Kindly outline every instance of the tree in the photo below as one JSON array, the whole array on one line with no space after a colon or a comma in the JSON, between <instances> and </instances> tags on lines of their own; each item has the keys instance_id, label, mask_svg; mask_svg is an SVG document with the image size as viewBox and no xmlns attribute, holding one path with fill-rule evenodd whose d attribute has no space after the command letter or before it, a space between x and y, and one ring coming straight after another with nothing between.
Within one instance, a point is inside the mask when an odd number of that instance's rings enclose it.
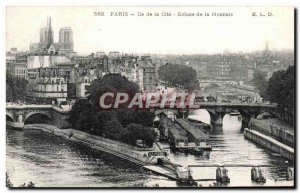
<instances>
[{"instance_id":1,"label":"tree","mask_svg":"<svg viewBox=\"0 0 300 193\"><path fill-rule=\"evenodd\" d=\"M24 100L26 96L27 90L27 83L25 79L16 77L12 75L8 72L6 72L6 100L15 102L18 100Z\"/></svg>"},{"instance_id":2,"label":"tree","mask_svg":"<svg viewBox=\"0 0 300 193\"><path fill-rule=\"evenodd\" d=\"M101 109L101 108L99 104L100 98L104 93L111 92L116 94L118 92L124 92L128 94L130 99L132 99L135 94L139 91L139 88L137 84L133 82L128 80L127 78L122 76L119 74L107 74L101 78L94 80L90 86L88 92L90 93L89 98L98 111ZM125 104L123 104L123 108L127 106L129 102ZM109 102L113 102L115 101L111 101ZM112 97L107 97L110 98Z\"/></svg>"},{"instance_id":3,"label":"tree","mask_svg":"<svg viewBox=\"0 0 300 193\"><path fill-rule=\"evenodd\" d=\"M84 99L78 99L72 107L68 121L72 124L73 128L84 131L91 131L92 126L95 119L95 111L91 104L90 104L88 100Z\"/></svg>"},{"instance_id":4,"label":"tree","mask_svg":"<svg viewBox=\"0 0 300 193\"><path fill-rule=\"evenodd\" d=\"M138 137L139 133L139 128L143 127L141 126L143 125L132 123L128 125L127 126L123 136L122 141L131 145L135 145L136 144L136 140L137 140L139 136Z\"/></svg>"},{"instance_id":5,"label":"tree","mask_svg":"<svg viewBox=\"0 0 300 193\"><path fill-rule=\"evenodd\" d=\"M104 132L105 136L111 139L116 140L120 140L122 137L124 133L124 130L122 126L117 119L115 119L115 118L111 120L106 122L104 125Z\"/></svg>"},{"instance_id":6,"label":"tree","mask_svg":"<svg viewBox=\"0 0 300 193\"><path fill-rule=\"evenodd\" d=\"M290 66L286 71L280 71L274 72L272 76L269 80L266 89L266 94L270 100L271 102L278 103L278 105L282 108L287 108L293 111L294 113L295 99L295 75L294 66Z\"/></svg>"},{"instance_id":7,"label":"tree","mask_svg":"<svg viewBox=\"0 0 300 193\"><path fill-rule=\"evenodd\" d=\"M181 86L190 91L192 91L197 88L198 88L199 84L199 82L197 78L197 75L196 70L191 67L185 66L186 65L171 64L167 64L165 65L160 67L158 71L159 78L164 81L168 82L170 85L175 86Z\"/></svg>"},{"instance_id":8,"label":"tree","mask_svg":"<svg viewBox=\"0 0 300 193\"><path fill-rule=\"evenodd\" d=\"M117 115L117 117L121 124L125 127L131 123L141 124L141 125L150 127L151 126L153 125L154 113L147 109L135 109L137 110L129 109L118 109L117 111L116 109Z\"/></svg>"},{"instance_id":9,"label":"tree","mask_svg":"<svg viewBox=\"0 0 300 193\"><path fill-rule=\"evenodd\" d=\"M126 132L125 132L123 137L123 141L132 145L136 145L136 141L138 140L142 140L144 145L145 145L148 147L152 147L157 134L155 132L152 128L147 127L143 127L141 124L131 123L126 128Z\"/></svg>"},{"instance_id":10,"label":"tree","mask_svg":"<svg viewBox=\"0 0 300 193\"><path fill-rule=\"evenodd\" d=\"M153 126L154 113L147 109L141 109L136 111L135 112L135 121L133 122L140 124L142 124L144 126L149 127Z\"/></svg>"},{"instance_id":11,"label":"tree","mask_svg":"<svg viewBox=\"0 0 300 193\"><path fill-rule=\"evenodd\" d=\"M106 122L111 121L114 117L115 119L116 115L114 111L104 111L106 110L97 112L96 113L95 119L92 126L91 133L98 135L100 135L100 136L104 134L104 126Z\"/></svg>"},{"instance_id":12,"label":"tree","mask_svg":"<svg viewBox=\"0 0 300 193\"><path fill-rule=\"evenodd\" d=\"M266 93L267 81L267 77L266 79L267 74L264 72L256 70L253 75L253 81L254 85L259 91L261 96L264 98L266 97Z\"/></svg>"},{"instance_id":13,"label":"tree","mask_svg":"<svg viewBox=\"0 0 300 193\"><path fill-rule=\"evenodd\" d=\"M126 104L117 109L102 109L99 104L100 97L107 92L112 92L116 94L118 92L126 92L131 99L138 91L138 85L130 81L118 74L110 74L94 81L91 85L89 90L90 94L89 99L80 99L75 102L70 112L69 122L72 124L73 128L101 136L104 136L114 140L118 140L135 146L137 139L142 139L147 146L152 146L156 134L153 129L147 128L146 127L152 126L153 122L154 114L147 109L128 109Z\"/></svg>"}]
</instances>

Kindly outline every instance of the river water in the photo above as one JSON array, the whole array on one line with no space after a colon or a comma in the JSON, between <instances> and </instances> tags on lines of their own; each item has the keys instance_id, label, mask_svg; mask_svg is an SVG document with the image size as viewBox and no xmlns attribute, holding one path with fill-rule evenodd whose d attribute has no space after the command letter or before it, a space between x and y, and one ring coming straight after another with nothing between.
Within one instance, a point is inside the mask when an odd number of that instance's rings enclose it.
<instances>
[{"instance_id":1,"label":"river water","mask_svg":"<svg viewBox=\"0 0 300 193\"><path fill-rule=\"evenodd\" d=\"M6 166L10 181L16 186L32 181L36 187L140 187L167 186L172 187L181 185L164 177L163 177L142 172L138 166L114 156L89 148L84 145L68 141L59 137L33 130L19 131L7 129L6 142ZM231 181L229 184L221 186L293 186L293 181L285 181L286 160L278 155L274 154L255 144L245 139L240 130L241 126L241 122L234 116L226 115L224 119L222 132L210 134L211 142L213 149L209 156L199 157L182 153L170 153L170 159L182 165L201 164L246 164L271 165L272 167L262 168L267 179L266 184L258 184L251 181L250 173L251 167L227 168ZM206 179L206 181L198 181L198 185L209 186L214 183L215 173L216 167L192 168L194 179ZM162 145L168 147L167 143Z\"/></svg>"}]
</instances>

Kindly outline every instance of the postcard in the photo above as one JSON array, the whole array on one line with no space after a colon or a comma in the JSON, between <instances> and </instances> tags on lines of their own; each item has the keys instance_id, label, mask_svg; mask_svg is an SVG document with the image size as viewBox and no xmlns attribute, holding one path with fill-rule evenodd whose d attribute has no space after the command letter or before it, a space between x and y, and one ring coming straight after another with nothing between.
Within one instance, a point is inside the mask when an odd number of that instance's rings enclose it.
<instances>
[{"instance_id":1,"label":"postcard","mask_svg":"<svg viewBox=\"0 0 300 193\"><path fill-rule=\"evenodd\" d=\"M226 6L213 7L205 6L6 6L6 187L11 188L157 188L191 188L195 189L208 188L295 188L295 108L296 104L295 89L295 8L290 6L238 6L234 7Z\"/></svg>"}]
</instances>

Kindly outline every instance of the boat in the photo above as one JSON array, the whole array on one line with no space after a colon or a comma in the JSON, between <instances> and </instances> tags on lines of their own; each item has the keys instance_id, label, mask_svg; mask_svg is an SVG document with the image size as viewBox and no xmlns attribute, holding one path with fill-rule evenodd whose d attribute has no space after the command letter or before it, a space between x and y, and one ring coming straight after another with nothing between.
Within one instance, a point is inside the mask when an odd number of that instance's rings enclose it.
<instances>
[{"instance_id":1,"label":"boat","mask_svg":"<svg viewBox=\"0 0 300 193\"><path fill-rule=\"evenodd\" d=\"M181 126L186 132L187 133L191 136L197 147L204 151L212 151L212 146L210 145L209 134L200 128L197 127L187 120L181 119L176 119L175 122Z\"/></svg>"},{"instance_id":2,"label":"boat","mask_svg":"<svg viewBox=\"0 0 300 193\"><path fill-rule=\"evenodd\" d=\"M236 110L233 111L229 114L232 116L239 116L240 114L240 112Z\"/></svg>"},{"instance_id":3,"label":"boat","mask_svg":"<svg viewBox=\"0 0 300 193\"><path fill-rule=\"evenodd\" d=\"M252 181L254 181L260 183L265 183L266 181L265 176L264 178L263 173L260 167L253 167L251 170L251 177Z\"/></svg>"},{"instance_id":4,"label":"boat","mask_svg":"<svg viewBox=\"0 0 300 193\"><path fill-rule=\"evenodd\" d=\"M204 151L203 149L202 151L202 149L198 147L193 147L195 148L190 149L190 153L192 153L194 155L203 155Z\"/></svg>"},{"instance_id":5,"label":"boat","mask_svg":"<svg viewBox=\"0 0 300 193\"><path fill-rule=\"evenodd\" d=\"M176 166L176 173L178 178L178 182L182 185L194 186L197 185L197 184L194 179L193 180L191 168L187 167L178 166L177 168Z\"/></svg>"},{"instance_id":6,"label":"boat","mask_svg":"<svg viewBox=\"0 0 300 193\"><path fill-rule=\"evenodd\" d=\"M212 147L210 143L209 139L201 139L199 145L196 147L202 150L203 151L212 151Z\"/></svg>"},{"instance_id":7,"label":"boat","mask_svg":"<svg viewBox=\"0 0 300 193\"><path fill-rule=\"evenodd\" d=\"M229 183L230 182L230 178L228 176L228 170L226 168L222 167L218 167L216 170L216 181L219 182Z\"/></svg>"}]
</instances>

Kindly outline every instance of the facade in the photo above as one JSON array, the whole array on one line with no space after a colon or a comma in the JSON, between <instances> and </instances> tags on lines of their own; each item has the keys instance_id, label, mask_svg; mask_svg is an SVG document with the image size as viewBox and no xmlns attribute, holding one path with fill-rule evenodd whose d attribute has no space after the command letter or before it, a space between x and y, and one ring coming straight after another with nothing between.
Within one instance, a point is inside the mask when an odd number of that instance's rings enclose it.
<instances>
[{"instance_id":1,"label":"facade","mask_svg":"<svg viewBox=\"0 0 300 193\"><path fill-rule=\"evenodd\" d=\"M155 65L152 64L152 61L150 57L146 56L142 56L141 58L136 57L132 57L127 59L124 65L124 73L121 75L124 75L127 79L136 83L141 91L156 91L157 82Z\"/></svg>"},{"instance_id":2,"label":"facade","mask_svg":"<svg viewBox=\"0 0 300 193\"><path fill-rule=\"evenodd\" d=\"M27 56L25 55L19 56L17 55L13 58L10 57L10 58L6 60L6 67L7 73L8 73L18 78L22 78L26 80L28 80L27 63Z\"/></svg>"},{"instance_id":3,"label":"facade","mask_svg":"<svg viewBox=\"0 0 300 193\"><path fill-rule=\"evenodd\" d=\"M88 92L89 87L93 80L93 78L89 76L85 76L83 77L79 77L79 78L76 83L76 97L79 98L85 98L87 97L89 93Z\"/></svg>"},{"instance_id":4,"label":"facade","mask_svg":"<svg viewBox=\"0 0 300 193\"><path fill-rule=\"evenodd\" d=\"M70 58L76 54L74 51L73 37L73 33L71 28L69 27L64 27L60 28L59 33L59 40L56 44L54 41L54 32L51 25L51 18L49 18L47 22L47 26L40 29L40 42L38 43L34 43L30 45L30 53L33 55L39 55L37 56L46 55L64 55Z\"/></svg>"},{"instance_id":5,"label":"facade","mask_svg":"<svg viewBox=\"0 0 300 193\"><path fill-rule=\"evenodd\" d=\"M207 72L209 76L213 79L220 80L226 80L230 79L230 66L231 62L228 59L228 58L222 55L216 55L213 59L208 62L207 68Z\"/></svg>"},{"instance_id":6,"label":"facade","mask_svg":"<svg viewBox=\"0 0 300 193\"><path fill-rule=\"evenodd\" d=\"M62 27L64 28L60 28L59 33L59 40L58 44L59 48L58 53L61 54L68 53L72 53L74 49L73 46L74 46L73 41L73 32L71 28L69 27Z\"/></svg>"},{"instance_id":7,"label":"facade","mask_svg":"<svg viewBox=\"0 0 300 193\"><path fill-rule=\"evenodd\" d=\"M86 98L88 95L89 94L88 91L89 88L91 83L96 79L97 79L99 75L97 70L91 69L90 70L84 69L77 69L76 74L75 86L76 88L76 98Z\"/></svg>"},{"instance_id":8,"label":"facade","mask_svg":"<svg viewBox=\"0 0 300 193\"><path fill-rule=\"evenodd\" d=\"M28 60L27 63L28 69L41 68L46 68L53 67L60 64L70 63L71 61L66 56L56 55L40 55L38 56L28 56Z\"/></svg>"},{"instance_id":9,"label":"facade","mask_svg":"<svg viewBox=\"0 0 300 193\"><path fill-rule=\"evenodd\" d=\"M99 51L97 53L96 51L95 57L97 58L101 58L105 56L106 56L105 52Z\"/></svg>"},{"instance_id":10,"label":"facade","mask_svg":"<svg viewBox=\"0 0 300 193\"><path fill-rule=\"evenodd\" d=\"M219 80L233 80L244 81L248 80L247 72L248 68L248 63L251 62L244 57L244 56L237 54L230 54L226 55L216 55L212 58L208 60L207 69L207 73L212 79Z\"/></svg>"},{"instance_id":11,"label":"facade","mask_svg":"<svg viewBox=\"0 0 300 193\"><path fill-rule=\"evenodd\" d=\"M26 80L28 79L27 66L27 64L25 63L15 63L14 66L15 70L15 74L14 75L18 78L22 78Z\"/></svg>"},{"instance_id":12,"label":"facade","mask_svg":"<svg viewBox=\"0 0 300 193\"><path fill-rule=\"evenodd\" d=\"M115 51L111 51L110 53L109 51L108 57L111 58L116 58L121 56L119 52Z\"/></svg>"},{"instance_id":13,"label":"facade","mask_svg":"<svg viewBox=\"0 0 300 193\"><path fill-rule=\"evenodd\" d=\"M125 71L125 77L129 80L136 83L139 87L141 91L143 87L143 69L141 68L139 68L139 64L136 62L131 62L130 64L129 62L129 66L128 64Z\"/></svg>"},{"instance_id":14,"label":"facade","mask_svg":"<svg viewBox=\"0 0 300 193\"><path fill-rule=\"evenodd\" d=\"M74 83L75 83L75 65L77 64L71 63L62 63L64 64L59 64L54 67L40 68L33 68L28 70L28 97L32 97L36 101L44 103L53 103L53 101L58 104L66 100L68 95L68 85Z\"/></svg>"},{"instance_id":15,"label":"facade","mask_svg":"<svg viewBox=\"0 0 300 193\"><path fill-rule=\"evenodd\" d=\"M62 102L66 101L67 97L67 81L62 77L53 77L49 78L47 77L43 78L41 77L37 79L36 85L33 89L33 95L38 101L46 103L55 103L59 104Z\"/></svg>"},{"instance_id":16,"label":"facade","mask_svg":"<svg viewBox=\"0 0 300 193\"><path fill-rule=\"evenodd\" d=\"M140 61L139 59L137 62L139 68L142 69L143 75L142 73L143 78L142 87L141 87L143 91L156 91L157 82L156 80L155 71L155 67L152 63L152 61L150 57L142 57Z\"/></svg>"}]
</instances>

